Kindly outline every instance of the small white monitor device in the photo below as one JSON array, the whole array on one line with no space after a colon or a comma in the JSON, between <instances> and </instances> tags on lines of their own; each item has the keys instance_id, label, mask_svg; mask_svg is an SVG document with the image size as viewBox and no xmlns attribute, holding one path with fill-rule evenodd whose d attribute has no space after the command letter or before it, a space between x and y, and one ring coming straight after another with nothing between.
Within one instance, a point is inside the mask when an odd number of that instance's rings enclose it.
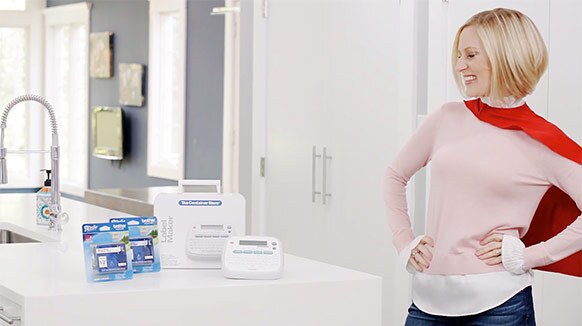
<instances>
[{"instance_id":1,"label":"small white monitor device","mask_svg":"<svg viewBox=\"0 0 582 326\"><path fill-rule=\"evenodd\" d=\"M186 254L190 259L199 260L220 260L222 252L226 242L231 236L233 229L231 225L213 224L202 224L198 225L195 225L190 228L186 237Z\"/></svg>"},{"instance_id":2,"label":"small white monitor device","mask_svg":"<svg viewBox=\"0 0 582 326\"><path fill-rule=\"evenodd\" d=\"M277 279L281 277L284 265L284 258L283 249L280 241L274 237L260 236L234 236L229 239L224 247L224 251L222 255L222 268L224 276L228 278L245 279Z\"/></svg>"}]
</instances>

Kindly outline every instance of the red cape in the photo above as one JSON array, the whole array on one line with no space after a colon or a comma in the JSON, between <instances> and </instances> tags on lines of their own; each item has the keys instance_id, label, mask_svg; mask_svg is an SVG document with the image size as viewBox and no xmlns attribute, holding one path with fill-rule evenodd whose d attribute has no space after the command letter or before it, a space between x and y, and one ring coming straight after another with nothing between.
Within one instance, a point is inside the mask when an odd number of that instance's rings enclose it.
<instances>
[{"instance_id":1,"label":"red cape","mask_svg":"<svg viewBox=\"0 0 582 326\"><path fill-rule=\"evenodd\" d=\"M465 101L466 106L480 120L503 129L520 130L558 154L577 163L582 165L582 147L575 142L556 126L539 116L528 107L525 103L519 107L511 109L496 109L490 107L479 99ZM521 239L527 247L548 240L562 231L575 220L581 213L573 199L557 187L552 186L541 199L527 234ZM574 254L550 265L537 267L536 269L582 277L582 250Z\"/></svg>"}]
</instances>

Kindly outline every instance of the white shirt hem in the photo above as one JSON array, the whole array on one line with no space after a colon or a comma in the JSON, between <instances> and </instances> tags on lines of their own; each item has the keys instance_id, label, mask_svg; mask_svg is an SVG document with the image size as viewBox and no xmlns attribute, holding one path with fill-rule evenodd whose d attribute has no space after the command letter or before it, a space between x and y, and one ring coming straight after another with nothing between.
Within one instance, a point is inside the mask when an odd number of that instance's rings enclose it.
<instances>
[{"instance_id":1,"label":"white shirt hem","mask_svg":"<svg viewBox=\"0 0 582 326\"><path fill-rule=\"evenodd\" d=\"M462 275L440 275L417 273L413 275L412 286L412 300L417 307L425 313L442 316L464 316L477 314L499 306L519 292L532 284L533 273L529 272L520 275L516 275L506 271L480 274Z\"/></svg>"}]
</instances>

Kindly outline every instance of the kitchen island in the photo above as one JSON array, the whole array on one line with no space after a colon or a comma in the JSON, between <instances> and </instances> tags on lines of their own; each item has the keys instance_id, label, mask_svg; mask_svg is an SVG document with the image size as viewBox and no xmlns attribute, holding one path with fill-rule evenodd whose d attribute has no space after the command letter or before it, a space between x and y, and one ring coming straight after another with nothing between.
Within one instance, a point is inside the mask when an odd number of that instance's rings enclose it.
<instances>
[{"instance_id":1,"label":"kitchen island","mask_svg":"<svg viewBox=\"0 0 582 326\"><path fill-rule=\"evenodd\" d=\"M135 274L132 280L101 283L86 283L82 248L81 225L87 222L105 222L111 217L121 217L127 214L63 198L62 207L71 217L61 233L52 232L35 224L35 194L1 194L0 199L0 229L8 230L42 242L30 243L0 244L0 302L2 318L20 317L21 321L14 320L14 325L31 326L85 325L276 325L381 325L381 278L376 276L286 254L284 275L281 279L267 281L226 279L218 269L194 270L163 270L159 273ZM8 324L0 318L0 325Z\"/></svg>"}]
</instances>

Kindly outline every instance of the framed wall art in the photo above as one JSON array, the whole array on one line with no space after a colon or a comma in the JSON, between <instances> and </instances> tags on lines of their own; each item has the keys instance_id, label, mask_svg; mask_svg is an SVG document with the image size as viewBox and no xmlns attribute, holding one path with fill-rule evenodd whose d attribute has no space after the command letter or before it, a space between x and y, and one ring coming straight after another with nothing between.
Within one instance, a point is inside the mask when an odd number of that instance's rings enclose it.
<instances>
[{"instance_id":1,"label":"framed wall art","mask_svg":"<svg viewBox=\"0 0 582 326\"><path fill-rule=\"evenodd\" d=\"M143 83L144 65L140 64L133 64L121 63L119 66L119 100L120 104L124 105L142 107L144 102L143 89Z\"/></svg>"},{"instance_id":2,"label":"framed wall art","mask_svg":"<svg viewBox=\"0 0 582 326\"><path fill-rule=\"evenodd\" d=\"M98 33L90 33L90 77L95 78L111 78L113 74L113 33L109 32L102 32Z\"/></svg>"}]
</instances>

